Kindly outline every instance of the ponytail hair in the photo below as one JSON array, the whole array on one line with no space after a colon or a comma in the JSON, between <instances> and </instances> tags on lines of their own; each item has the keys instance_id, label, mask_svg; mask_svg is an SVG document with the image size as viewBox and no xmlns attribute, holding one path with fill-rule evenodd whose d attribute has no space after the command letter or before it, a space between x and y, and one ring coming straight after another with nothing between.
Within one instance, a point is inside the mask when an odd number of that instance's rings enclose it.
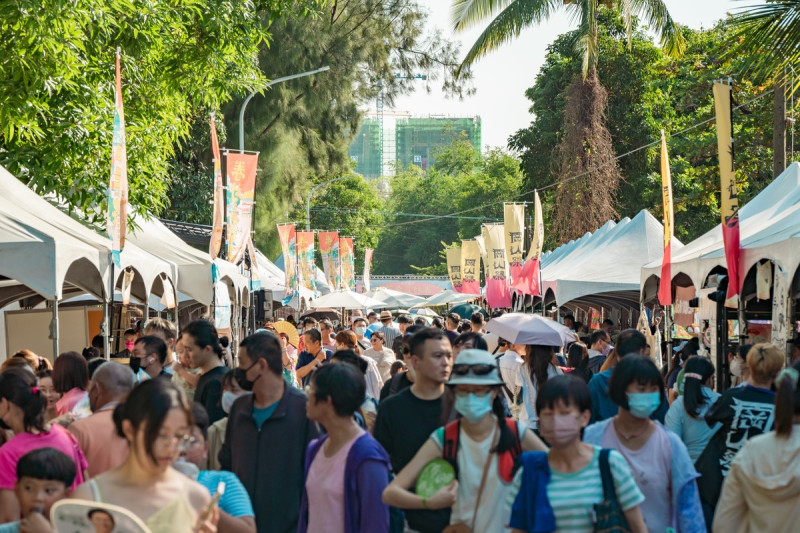
<instances>
[{"instance_id":1,"label":"ponytail hair","mask_svg":"<svg viewBox=\"0 0 800 533\"><path fill-rule=\"evenodd\" d=\"M702 389L704 384L710 377L714 375L715 369L710 360L702 356L692 356L687 359L684 366L684 407L687 414L693 418L697 419L702 407L709 400L704 395Z\"/></svg>"},{"instance_id":2,"label":"ponytail hair","mask_svg":"<svg viewBox=\"0 0 800 533\"><path fill-rule=\"evenodd\" d=\"M203 319L199 319L190 323L182 330L181 335L187 334L192 336L196 345L202 348L210 346L220 359L223 360L223 350L221 346L216 328L210 321Z\"/></svg>"},{"instance_id":3,"label":"ponytail hair","mask_svg":"<svg viewBox=\"0 0 800 533\"><path fill-rule=\"evenodd\" d=\"M791 436L792 432L794 417L800 415L800 361L785 369L779 374L776 380L777 392L775 400L775 431L778 436L788 438Z\"/></svg>"},{"instance_id":4,"label":"ponytail hair","mask_svg":"<svg viewBox=\"0 0 800 533\"><path fill-rule=\"evenodd\" d=\"M497 446L493 451L499 455L514 448L515 442L515 437L509 429L506 420L506 408L503 399L503 392L500 390L501 386L494 387L497 392L492 405L492 410L498 422L499 430L499 438ZM520 439L523 437L519 435Z\"/></svg>"},{"instance_id":5,"label":"ponytail hair","mask_svg":"<svg viewBox=\"0 0 800 533\"><path fill-rule=\"evenodd\" d=\"M33 373L27 370L12 368L0 373L0 397L19 407L23 412L23 423L26 433L35 430L41 432L47 430L44 418L47 401L43 393L39 390L36 379Z\"/></svg>"}]
</instances>

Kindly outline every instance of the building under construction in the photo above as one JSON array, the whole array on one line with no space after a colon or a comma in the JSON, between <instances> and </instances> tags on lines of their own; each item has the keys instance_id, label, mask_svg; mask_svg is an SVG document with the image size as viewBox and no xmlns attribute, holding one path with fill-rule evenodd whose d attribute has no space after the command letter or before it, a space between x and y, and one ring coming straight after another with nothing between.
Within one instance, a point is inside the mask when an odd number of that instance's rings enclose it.
<instances>
[{"instance_id":1,"label":"building under construction","mask_svg":"<svg viewBox=\"0 0 800 533\"><path fill-rule=\"evenodd\" d=\"M450 145L456 139L462 136L468 140L476 150L481 151L481 117L447 117L443 116L411 117L394 114L393 121L382 124L380 118L365 118L357 135L350 146L349 155L356 165L356 172L369 178L394 175L395 163L405 166L416 165L423 169L427 169L435 163L435 158L438 151Z\"/></svg>"}]
</instances>

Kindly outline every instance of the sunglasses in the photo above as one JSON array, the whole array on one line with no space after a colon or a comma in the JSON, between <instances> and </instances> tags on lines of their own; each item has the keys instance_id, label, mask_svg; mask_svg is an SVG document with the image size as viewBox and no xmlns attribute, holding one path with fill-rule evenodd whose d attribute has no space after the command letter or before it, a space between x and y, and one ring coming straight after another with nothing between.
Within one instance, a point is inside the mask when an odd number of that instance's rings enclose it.
<instances>
[{"instance_id":1,"label":"sunglasses","mask_svg":"<svg viewBox=\"0 0 800 533\"><path fill-rule=\"evenodd\" d=\"M452 373L459 375L465 375L470 372L475 375L480 376L487 375L497 368L495 365L489 364L455 364L452 368Z\"/></svg>"}]
</instances>

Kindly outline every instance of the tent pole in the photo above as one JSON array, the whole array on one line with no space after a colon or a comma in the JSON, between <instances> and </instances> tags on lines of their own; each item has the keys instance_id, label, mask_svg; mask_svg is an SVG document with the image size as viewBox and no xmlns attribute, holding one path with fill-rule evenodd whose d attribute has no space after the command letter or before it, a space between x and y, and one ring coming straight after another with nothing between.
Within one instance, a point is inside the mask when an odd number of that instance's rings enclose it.
<instances>
[{"instance_id":1,"label":"tent pole","mask_svg":"<svg viewBox=\"0 0 800 533\"><path fill-rule=\"evenodd\" d=\"M114 303L115 277L113 254L110 254L110 278L109 295L107 299L108 304L104 309L104 356L107 361L110 356L112 325L113 327L113 307Z\"/></svg>"},{"instance_id":2,"label":"tent pole","mask_svg":"<svg viewBox=\"0 0 800 533\"><path fill-rule=\"evenodd\" d=\"M53 348L53 360L57 359L59 352L59 333L58 310L58 299L54 297L53 304L52 332Z\"/></svg>"}]
</instances>

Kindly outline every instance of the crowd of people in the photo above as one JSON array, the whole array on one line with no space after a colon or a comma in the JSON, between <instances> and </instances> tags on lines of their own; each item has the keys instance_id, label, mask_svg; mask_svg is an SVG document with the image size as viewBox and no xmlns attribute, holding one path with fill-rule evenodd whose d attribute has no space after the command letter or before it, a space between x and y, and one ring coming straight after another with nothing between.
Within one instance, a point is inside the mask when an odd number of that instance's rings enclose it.
<instances>
[{"instance_id":1,"label":"crowd of people","mask_svg":"<svg viewBox=\"0 0 800 533\"><path fill-rule=\"evenodd\" d=\"M151 532L330 533L626 531L655 533L790 532L800 523L800 361L788 363L782 349L767 343L744 346L731 358L730 373L736 387L714 392L716 367L695 341L676 345L675 360L662 371L650 355L646 336L634 328L616 332L610 320L591 333L567 315L563 321L580 339L564 346L522 345L486 332L485 314L478 312L466 321L454 313L432 323L384 312L353 315L346 325L313 319L269 322L231 350L206 319L187 324L180 333L171 322L154 317L126 339L127 361L98 357L96 351L63 353L51 362L25 350L6 360L0 369L0 533L54 532L50 511L55 503L68 498L118 506L140 519ZM93 524L107 517L90 515Z\"/></svg>"}]
</instances>

